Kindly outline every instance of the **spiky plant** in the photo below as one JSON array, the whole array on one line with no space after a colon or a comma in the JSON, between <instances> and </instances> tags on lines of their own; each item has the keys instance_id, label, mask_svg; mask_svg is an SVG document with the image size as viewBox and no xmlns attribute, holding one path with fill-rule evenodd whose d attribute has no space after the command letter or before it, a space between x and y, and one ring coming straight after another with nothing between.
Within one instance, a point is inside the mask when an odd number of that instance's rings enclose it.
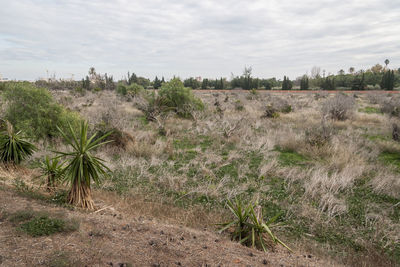
<instances>
[{"instance_id":1,"label":"spiky plant","mask_svg":"<svg viewBox=\"0 0 400 267\"><path fill-rule=\"evenodd\" d=\"M61 163L59 158L52 158L52 159L48 156L46 156L42 163L40 167L42 173L41 177L45 177L46 179L46 186L48 191L52 191L55 189L56 185L56 181L61 180L63 176L63 164Z\"/></svg>"},{"instance_id":2,"label":"spiky plant","mask_svg":"<svg viewBox=\"0 0 400 267\"><path fill-rule=\"evenodd\" d=\"M289 250L291 249L273 234L269 226L270 224L274 223L279 216L279 214L274 217L267 222L263 222L261 210L257 205L252 203L247 205L244 205L241 200L235 199L234 204L228 199L227 206L235 218L232 221L220 224L221 228L219 232L223 232L229 229L233 228L231 235L232 240L235 240L242 244L249 246L261 248L265 251L267 251L267 247L266 243L268 239L274 243L279 243ZM254 211L257 207L259 211L258 214Z\"/></svg>"},{"instance_id":3,"label":"spiky plant","mask_svg":"<svg viewBox=\"0 0 400 267\"><path fill-rule=\"evenodd\" d=\"M4 130L0 134L0 160L5 163L16 165L20 164L23 160L32 155L36 148L33 144L26 140L24 138L21 131L15 132L12 125L6 120L6 126Z\"/></svg>"},{"instance_id":4,"label":"spiky plant","mask_svg":"<svg viewBox=\"0 0 400 267\"><path fill-rule=\"evenodd\" d=\"M67 158L67 162L62 172L65 176L64 181L71 185L67 200L69 204L79 206L88 209L94 209L94 204L91 195L91 182L93 181L98 184L100 183L101 179L110 169L104 164L104 160L101 159L92 155L91 151L107 143L112 142L112 140L101 142L112 133L110 132L96 139L96 133L89 138L88 137L88 123L83 121L80 126L78 137L70 125L69 124L70 136L67 136L59 127L58 129L65 140L72 148L72 152L56 152L61 156L58 156Z\"/></svg>"}]
</instances>

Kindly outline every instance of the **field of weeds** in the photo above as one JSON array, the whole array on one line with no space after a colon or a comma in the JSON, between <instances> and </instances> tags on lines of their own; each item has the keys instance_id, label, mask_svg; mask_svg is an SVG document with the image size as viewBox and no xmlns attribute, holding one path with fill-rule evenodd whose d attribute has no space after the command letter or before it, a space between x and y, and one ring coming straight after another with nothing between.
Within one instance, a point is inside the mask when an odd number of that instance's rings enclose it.
<instances>
[{"instance_id":1,"label":"field of weeds","mask_svg":"<svg viewBox=\"0 0 400 267\"><path fill-rule=\"evenodd\" d=\"M397 121L395 103L399 101L397 95L380 93L350 94L305 93L301 94L262 92L206 92L196 91L195 95L205 103L205 111L193 111L191 120L168 115L150 122L138 108L139 98L123 98L110 92L88 93L83 96L60 91L52 93L58 101L71 110L76 110L93 125L105 125L109 128L118 129L120 136L117 143L101 149L96 153L106 160L113 171L111 178L105 181L98 189L113 192L122 198L143 196L145 202L160 202L186 210L195 210L194 214L179 219L181 223L190 226L212 225L227 216L226 200L235 198L260 203L266 220L277 215L279 224L274 230L290 245L304 248L319 254L328 255L344 263L357 264L376 262L400 261L400 145L394 138Z\"/></svg>"}]
</instances>

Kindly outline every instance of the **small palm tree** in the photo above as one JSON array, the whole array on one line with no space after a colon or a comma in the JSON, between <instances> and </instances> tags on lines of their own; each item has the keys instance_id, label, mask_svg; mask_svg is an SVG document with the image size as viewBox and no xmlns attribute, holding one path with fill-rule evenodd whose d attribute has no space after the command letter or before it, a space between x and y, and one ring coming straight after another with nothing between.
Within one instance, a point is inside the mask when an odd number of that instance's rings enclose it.
<instances>
[{"instance_id":1,"label":"small palm tree","mask_svg":"<svg viewBox=\"0 0 400 267\"><path fill-rule=\"evenodd\" d=\"M53 191L56 186L56 181L61 179L63 176L63 164L61 163L59 158L55 158L51 159L47 155L40 167L42 174L40 177L45 177L47 181L46 187L47 186L47 191Z\"/></svg>"},{"instance_id":2,"label":"small palm tree","mask_svg":"<svg viewBox=\"0 0 400 267\"><path fill-rule=\"evenodd\" d=\"M0 161L11 164L16 165L20 164L23 160L32 155L35 150L36 152L36 147L31 143L24 139L21 131L15 132L10 122L6 121L6 129L0 133Z\"/></svg>"},{"instance_id":3,"label":"small palm tree","mask_svg":"<svg viewBox=\"0 0 400 267\"><path fill-rule=\"evenodd\" d=\"M112 133L110 132L96 139L96 134L95 134L89 138L87 137L88 131L88 126L87 122L82 122L79 131L79 136L77 136L71 126L69 124L70 136L67 136L59 127L58 129L65 140L72 148L72 152L55 152L61 155L58 157L66 157L67 161L66 166L63 168L64 180L71 185L71 188L68 195L68 203L74 205L89 209L94 209L94 204L91 195L91 180L98 184L99 184L102 176L104 176L110 169L104 165L103 160L92 155L90 151L112 141L101 142Z\"/></svg>"}]
</instances>

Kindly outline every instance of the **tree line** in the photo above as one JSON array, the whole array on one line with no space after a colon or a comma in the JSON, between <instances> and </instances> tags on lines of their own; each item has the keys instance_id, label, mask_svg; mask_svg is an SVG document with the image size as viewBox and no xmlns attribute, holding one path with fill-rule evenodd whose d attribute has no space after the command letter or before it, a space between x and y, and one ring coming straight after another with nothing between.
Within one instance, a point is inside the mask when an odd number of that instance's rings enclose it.
<instances>
[{"instance_id":1,"label":"tree line","mask_svg":"<svg viewBox=\"0 0 400 267\"><path fill-rule=\"evenodd\" d=\"M183 80L184 87L195 89L221 90L224 89L242 89L246 90L259 89L270 90L275 89L290 90L294 89L303 90L315 89L330 90L339 90L343 89L352 90L392 90L400 86L400 68L396 70L388 68L389 60L385 60L385 66L377 64L366 70L360 70L356 71L354 67L350 67L347 73L342 69L335 74L327 73L319 67L312 67L310 74L305 74L292 80L288 76L284 76L283 80L274 77L270 78L259 78L253 76L251 67L245 67L241 75L231 75L230 79L223 77L212 79L208 78L192 77ZM113 77L106 74L99 74L93 67L89 69L88 75L80 81L36 81L38 85L52 89L79 89L99 91L102 90L118 90L118 88L139 86L145 89L159 89L167 81L162 77L156 76L153 80L128 72L126 76L116 82Z\"/></svg>"}]
</instances>

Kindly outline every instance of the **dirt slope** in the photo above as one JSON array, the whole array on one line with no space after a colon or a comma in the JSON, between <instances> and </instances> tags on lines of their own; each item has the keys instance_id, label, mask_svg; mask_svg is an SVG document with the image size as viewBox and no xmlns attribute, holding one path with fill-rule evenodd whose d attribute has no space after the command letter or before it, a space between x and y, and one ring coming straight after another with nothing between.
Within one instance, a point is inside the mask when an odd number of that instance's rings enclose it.
<instances>
[{"instance_id":1,"label":"dirt slope","mask_svg":"<svg viewBox=\"0 0 400 267\"><path fill-rule=\"evenodd\" d=\"M144 266L330 266L334 264L319 260L312 256L295 253L290 254L284 250L266 253L245 247L230 241L225 237L209 231L191 229L179 226L158 223L152 220L146 220L140 217L134 218L129 218L104 206L104 210L97 212L72 211L61 207L45 205L41 202L19 196L11 190L0 190L0 214L11 213L20 210L31 208L35 211L46 211L52 214L62 214L66 217L75 219L80 222L79 230L72 233L33 238L17 231L13 225L6 219L0 220L0 266Z\"/></svg>"}]
</instances>

